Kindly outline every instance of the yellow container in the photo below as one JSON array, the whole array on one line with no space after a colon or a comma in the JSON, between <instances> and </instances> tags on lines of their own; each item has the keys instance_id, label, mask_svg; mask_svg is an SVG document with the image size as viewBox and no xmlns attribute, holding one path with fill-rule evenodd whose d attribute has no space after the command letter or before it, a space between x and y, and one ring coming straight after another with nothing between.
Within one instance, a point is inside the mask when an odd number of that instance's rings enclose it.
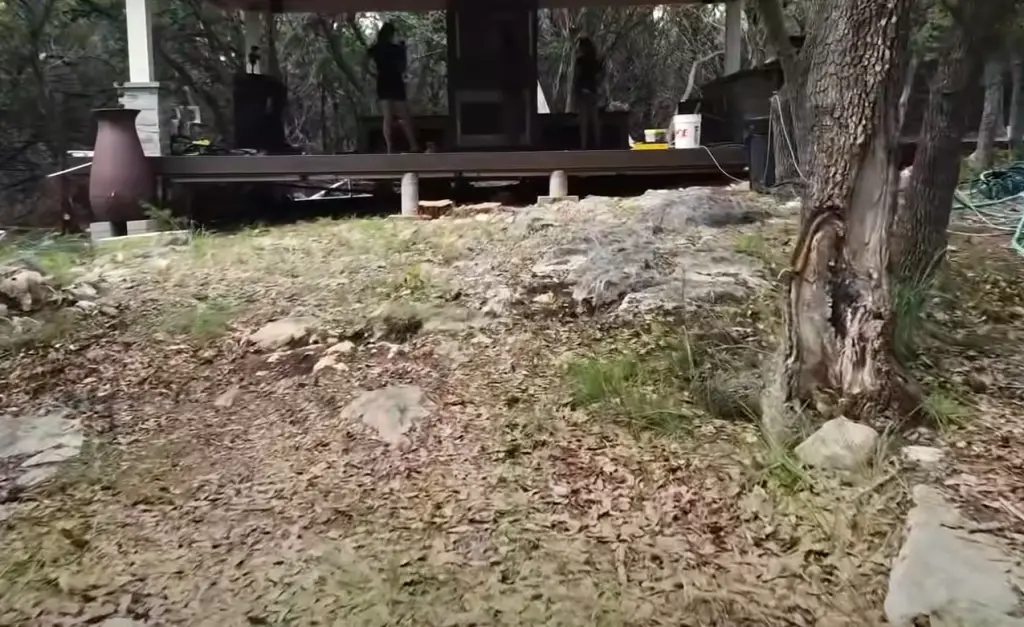
<instances>
[{"instance_id":1,"label":"yellow container","mask_svg":"<svg viewBox=\"0 0 1024 627\"><path fill-rule=\"evenodd\" d=\"M632 150L666 150L669 148L669 144L665 143L636 143L632 146Z\"/></svg>"}]
</instances>

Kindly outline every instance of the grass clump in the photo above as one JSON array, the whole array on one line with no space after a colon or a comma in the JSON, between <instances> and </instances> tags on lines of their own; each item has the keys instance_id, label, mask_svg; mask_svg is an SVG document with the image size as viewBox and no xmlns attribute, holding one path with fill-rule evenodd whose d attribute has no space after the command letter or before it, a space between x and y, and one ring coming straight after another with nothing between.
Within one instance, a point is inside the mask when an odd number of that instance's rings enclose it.
<instances>
[{"instance_id":1,"label":"grass clump","mask_svg":"<svg viewBox=\"0 0 1024 627\"><path fill-rule=\"evenodd\" d=\"M628 426L670 433L685 429L703 412L717 418L731 420L750 420L758 415L759 379L749 370L750 352L733 353L723 337L683 335L648 338L649 346L628 352L578 359L569 365L566 373L575 406L590 408Z\"/></svg>"},{"instance_id":2,"label":"grass clump","mask_svg":"<svg viewBox=\"0 0 1024 627\"><path fill-rule=\"evenodd\" d=\"M933 283L929 282L908 282L895 285L893 296L893 303L895 318L895 327L893 341L893 347L898 359L905 362L910 361L918 355L919 339L925 324L925 311L931 296Z\"/></svg>"},{"instance_id":3,"label":"grass clump","mask_svg":"<svg viewBox=\"0 0 1024 627\"><path fill-rule=\"evenodd\" d=\"M175 309L169 313L162 319L161 329L175 335L187 335L202 341L210 341L218 338L226 334L230 327L230 323L235 314L235 305L227 301L215 300L197 302Z\"/></svg>"},{"instance_id":4,"label":"grass clump","mask_svg":"<svg viewBox=\"0 0 1024 627\"><path fill-rule=\"evenodd\" d=\"M941 430L946 431L965 426L971 415L971 409L957 396L947 391L939 390L928 395L921 404L920 411L928 422Z\"/></svg>"}]
</instances>

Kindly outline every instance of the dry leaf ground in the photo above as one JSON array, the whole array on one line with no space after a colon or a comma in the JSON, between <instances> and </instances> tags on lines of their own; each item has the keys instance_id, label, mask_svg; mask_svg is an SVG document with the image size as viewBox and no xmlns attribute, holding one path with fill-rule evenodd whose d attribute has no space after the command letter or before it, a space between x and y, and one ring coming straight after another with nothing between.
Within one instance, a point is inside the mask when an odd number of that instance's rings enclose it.
<instances>
[{"instance_id":1,"label":"dry leaf ground","mask_svg":"<svg viewBox=\"0 0 1024 627\"><path fill-rule=\"evenodd\" d=\"M50 484L7 506L0 557L0 624L80 624L123 615L154 624L233 625L863 625L880 624L888 564L898 548L912 473L891 453L843 483L807 472L784 452L768 450L750 421L721 419L706 372L752 381L777 325L771 290L750 301L696 306L672 319L624 320L601 314L579 315L556 302L522 302L483 324L426 324L400 338L384 337L365 320L389 302L435 312L450 323L463 297L450 269L482 256L503 260L502 271L512 273L520 262L500 220L484 217L415 222L387 219L324 221L224 235L201 235L185 248L104 248L79 264L102 269L119 314L94 317L3 355L5 413L53 402L77 409L89 425L91 445ZM1024 502L1021 432L1022 263L992 238L961 239L922 329L918 368L929 387L939 428L922 436L950 447L953 465L943 476L971 506L1019 542L1024 522L1012 506ZM420 385L437 409L411 433L412 448L394 449L340 414L359 391L398 383ZM732 230L716 244L760 260L767 278L780 269L796 226L784 218ZM316 315L325 327L315 344L269 358L244 344L244 336L268 321L287 315ZM336 366L312 372L326 343L336 338L356 345Z\"/></svg>"}]
</instances>

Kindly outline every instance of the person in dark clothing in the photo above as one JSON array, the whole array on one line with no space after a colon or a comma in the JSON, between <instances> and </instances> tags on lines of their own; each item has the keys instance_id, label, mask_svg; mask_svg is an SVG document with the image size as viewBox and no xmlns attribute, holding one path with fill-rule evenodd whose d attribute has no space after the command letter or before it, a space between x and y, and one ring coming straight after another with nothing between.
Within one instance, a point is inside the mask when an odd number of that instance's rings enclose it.
<instances>
[{"instance_id":1,"label":"person in dark clothing","mask_svg":"<svg viewBox=\"0 0 1024 627\"><path fill-rule=\"evenodd\" d=\"M517 45L515 36L507 24L503 24L500 31L498 44L504 69L500 72L501 78L503 126L506 142L510 148L519 145L522 122L524 115L521 86L518 68L519 62Z\"/></svg>"},{"instance_id":2,"label":"person in dark clothing","mask_svg":"<svg viewBox=\"0 0 1024 627\"><path fill-rule=\"evenodd\" d=\"M375 43L369 50L369 54L376 68L376 89L377 97L380 102L383 116L383 133L388 153L393 153L393 128L397 118L405 133L411 150L415 153L419 150L411 117L407 102L404 75L407 63L407 55L404 42L396 42L396 29L393 23L385 22L379 31Z\"/></svg>"},{"instance_id":3,"label":"person in dark clothing","mask_svg":"<svg viewBox=\"0 0 1024 627\"><path fill-rule=\"evenodd\" d=\"M602 69L602 64L597 54L596 47L588 37L581 37L577 42L577 48L575 62L573 87L579 120L581 149L587 150L590 146L590 140L593 139L593 147L597 148L600 141L600 123L598 111L600 84Z\"/></svg>"}]
</instances>

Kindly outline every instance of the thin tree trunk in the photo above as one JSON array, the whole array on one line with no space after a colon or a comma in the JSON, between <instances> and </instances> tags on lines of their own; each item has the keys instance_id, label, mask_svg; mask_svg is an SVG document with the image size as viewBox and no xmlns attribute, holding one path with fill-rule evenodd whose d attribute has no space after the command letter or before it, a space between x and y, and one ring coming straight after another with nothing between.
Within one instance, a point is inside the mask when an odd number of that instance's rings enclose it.
<instances>
[{"instance_id":1,"label":"thin tree trunk","mask_svg":"<svg viewBox=\"0 0 1024 627\"><path fill-rule=\"evenodd\" d=\"M889 257L889 230L896 207L898 180L898 103L906 64L912 0L821 0L829 19L801 54L809 57L805 108L810 132L804 162L809 182L804 194L801 227L785 289L784 316L786 330L773 381L766 387L763 407L766 432L775 439L791 434L791 404L813 401L852 419L873 419L893 408L904 409L919 400L893 356L891 339L894 322L887 268Z\"/></svg>"},{"instance_id":2,"label":"thin tree trunk","mask_svg":"<svg viewBox=\"0 0 1024 627\"><path fill-rule=\"evenodd\" d=\"M914 285L925 283L930 279L944 256L954 193L959 177L961 142L968 129L965 118L971 88L975 85L975 77L982 72L985 49L991 45L982 39L985 26L999 15L1008 15L1015 0L991 0L964 8L961 20L950 28L941 51L937 69L931 84L912 170L905 194L905 202L901 204L894 222L894 238L889 268L898 282Z\"/></svg>"},{"instance_id":3,"label":"thin tree trunk","mask_svg":"<svg viewBox=\"0 0 1024 627\"><path fill-rule=\"evenodd\" d=\"M973 166L980 169L987 169L993 166L995 154L995 141L1002 116L1002 108L1003 92L1002 75L1003 63L997 58L992 58L986 63L984 72L985 88L985 95L983 111L978 131L977 144L976 149L969 160Z\"/></svg>"},{"instance_id":4,"label":"thin tree trunk","mask_svg":"<svg viewBox=\"0 0 1024 627\"><path fill-rule=\"evenodd\" d=\"M1011 84L1011 100L1008 118L1009 126L1009 146L1015 159L1019 159L1024 153L1024 103L1022 99L1024 87L1024 67L1022 67L1022 56L1015 48L1010 54Z\"/></svg>"}]
</instances>

